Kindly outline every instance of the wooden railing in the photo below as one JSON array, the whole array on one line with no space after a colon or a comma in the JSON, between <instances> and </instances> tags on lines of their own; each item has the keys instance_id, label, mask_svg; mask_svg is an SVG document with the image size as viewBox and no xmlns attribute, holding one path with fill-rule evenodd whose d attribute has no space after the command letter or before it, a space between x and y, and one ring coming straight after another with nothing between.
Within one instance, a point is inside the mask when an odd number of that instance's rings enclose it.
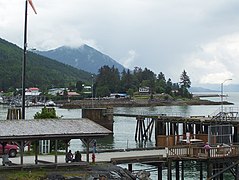
<instances>
[{"instance_id":1,"label":"wooden railing","mask_svg":"<svg viewBox=\"0 0 239 180\"><path fill-rule=\"evenodd\" d=\"M199 147L195 145L182 145L178 146L168 147L167 152L167 156L170 157L178 158L180 159L184 157L205 158L216 158L223 157L238 156L239 154L239 146L237 145L226 146L212 147L210 148L209 152L204 149L204 147Z\"/></svg>"}]
</instances>

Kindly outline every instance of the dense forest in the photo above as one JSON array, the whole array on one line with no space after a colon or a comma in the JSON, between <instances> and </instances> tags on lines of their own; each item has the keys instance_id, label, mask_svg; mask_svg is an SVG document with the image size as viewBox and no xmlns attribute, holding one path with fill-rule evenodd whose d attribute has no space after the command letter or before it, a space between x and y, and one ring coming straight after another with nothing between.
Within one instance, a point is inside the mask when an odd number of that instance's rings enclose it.
<instances>
[{"instance_id":1,"label":"dense forest","mask_svg":"<svg viewBox=\"0 0 239 180\"><path fill-rule=\"evenodd\" d=\"M26 71L26 87L38 87L44 90L54 87L66 87L76 83L78 81L90 81L91 74L89 73L58 62L59 61L52 60L36 54L31 52L27 52ZM4 40L0 38L0 91L4 91L4 92L13 90L16 88L22 88L22 68L23 50L17 46Z\"/></svg>"},{"instance_id":2,"label":"dense forest","mask_svg":"<svg viewBox=\"0 0 239 180\"><path fill-rule=\"evenodd\" d=\"M175 83L174 84L170 78L166 80L165 75L161 72L157 75L146 67L143 71L141 68L136 68L132 71L128 70L124 70L121 74L116 67L103 66L99 70L99 72L93 81L94 81L93 85L94 89L94 97L103 97L108 96L112 93L126 93L132 96L137 93L140 87L149 87L149 94L167 94L173 96L179 96L189 98L191 98L191 94L189 93L188 89L191 85L190 79L185 69L180 76L180 82ZM75 88L79 91L82 91L82 85L85 82L78 81Z\"/></svg>"}]
</instances>

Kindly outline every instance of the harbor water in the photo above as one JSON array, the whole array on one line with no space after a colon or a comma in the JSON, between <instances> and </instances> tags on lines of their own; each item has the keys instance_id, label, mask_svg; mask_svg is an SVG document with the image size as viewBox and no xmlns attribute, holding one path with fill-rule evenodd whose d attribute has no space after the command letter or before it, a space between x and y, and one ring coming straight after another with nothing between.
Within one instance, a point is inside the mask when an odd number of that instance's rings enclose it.
<instances>
[{"instance_id":1,"label":"harbor water","mask_svg":"<svg viewBox=\"0 0 239 180\"><path fill-rule=\"evenodd\" d=\"M113 135L102 139L97 140L97 150L114 149L122 149L142 147L155 147L155 141L154 132L153 135L152 140L142 144L135 142L134 137L136 126L136 119L128 117L114 117L114 131ZM167 106L145 107L118 107L114 108L114 113L129 114L165 114L169 115L190 116L210 116L214 114L220 110L221 105L192 105L188 106ZM56 107L56 112L58 117L65 118L81 118L82 109L64 109ZM222 107L227 108L235 108L239 107L239 93L235 92L228 92L228 97L224 97L224 100L234 103L234 105L227 106L225 105ZM186 165L185 179L198 179L199 175L199 171L196 170L197 166L193 166L190 163ZM133 165L133 170L149 169L152 179L157 179L157 174L156 167L139 164L135 164L137 165ZM35 114L40 111L42 107L26 107L26 119L32 119ZM71 140L70 145L70 149L74 152L78 150L84 150L84 146L80 140ZM0 105L0 119L6 119L9 106L4 105ZM220 101L219 96L214 98L206 98L215 101ZM163 169L163 176L165 180L167 176L167 171ZM122 165L122 167L126 167L126 165ZM206 173L205 176L206 179Z\"/></svg>"}]
</instances>

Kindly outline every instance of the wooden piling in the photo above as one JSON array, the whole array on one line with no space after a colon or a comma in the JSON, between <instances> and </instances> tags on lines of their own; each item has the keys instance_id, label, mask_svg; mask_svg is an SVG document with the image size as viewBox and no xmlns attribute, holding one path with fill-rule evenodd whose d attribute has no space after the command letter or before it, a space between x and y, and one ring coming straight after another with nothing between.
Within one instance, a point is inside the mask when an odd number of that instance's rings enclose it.
<instances>
[{"instance_id":1,"label":"wooden piling","mask_svg":"<svg viewBox=\"0 0 239 180\"><path fill-rule=\"evenodd\" d=\"M179 172L179 161L177 161L175 162L176 174L176 180L179 180L180 179Z\"/></svg>"},{"instance_id":2,"label":"wooden piling","mask_svg":"<svg viewBox=\"0 0 239 180\"><path fill-rule=\"evenodd\" d=\"M184 161L181 161L181 179L183 180L184 178Z\"/></svg>"},{"instance_id":3,"label":"wooden piling","mask_svg":"<svg viewBox=\"0 0 239 180\"><path fill-rule=\"evenodd\" d=\"M203 165L202 161L199 162L200 166L200 180L203 180Z\"/></svg>"},{"instance_id":4,"label":"wooden piling","mask_svg":"<svg viewBox=\"0 0 239 180\"><path fill-rule=\"evenodd\" d=\"M168 180L172 180L172 161L170 160L168 160Z\"/></svg>"},{"instance_id":5,"label":"wooden piling","mask_svg":"<svg viewBox=\"0 0 239 180\"><path fill-rule=\"evenodd\" d=\"M210 178L212 176L213 170L213 165L211 161L209 159L207 162L207 178Z\"/></svg>"},{"instance_id":6,"label":"wooden piling","mask_svg":"<svg viewBox=\"0 0 239 180\"><path fill-rule=\"evenodd\" d=\"M87 118L97 123L110 130L111 131L113 131L113 109L111 108L86 108L82 109L82 118Z\"/></svg>"},{"instance_id":7,"label":"wooden piling","mask_svg":"<svg viewBox=\"0 0 239 180\"><path fill-rule=\"evenodd\" d=\"M239 165L237 164L235 168L235 176L236 174L235 180L237 180L237 177L239 177Z\"/></svg>"},{"instance_id":8,"label":"wooden piling","mask_svg":"<svg viewBox=\"0 0 239 180\"><path fill-rule=\"evenodd\" d=\"M158 180L162 180L162 171L163 167L162 169L162 163L159 163L157 167L158 169Z\"/></svg>"},{"instance_id":9,"label":"wooden piling","mask_svg":"<svg viewBox=\"0 0 239 180\"><path fill-rule=\"evenodd\" d=\"M128 164L128 169L131 173L132 171L132 163Z\"/></svg>"},{"instance_id":10,"label":"wooden piling","mask_svg":"<svg viewBox=\"0 0 239 180\"><path fill-rule=\"evenodd\" d=\"M10 108L9 110L8 108L7 119L7 120L22 119L22 115L21 110L20 108Z\"/></svg>"}]
</instances>

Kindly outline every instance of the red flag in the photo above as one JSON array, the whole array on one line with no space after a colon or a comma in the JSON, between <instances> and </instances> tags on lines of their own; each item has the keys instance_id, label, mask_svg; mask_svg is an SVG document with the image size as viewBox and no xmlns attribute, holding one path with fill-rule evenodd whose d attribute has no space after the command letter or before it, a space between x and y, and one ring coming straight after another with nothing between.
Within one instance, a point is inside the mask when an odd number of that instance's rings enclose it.
<instances>
[{"instance_id":1,"label":"red flag","mask_svg":"<svg viewBox=\"0 0 239 180\"><path fill-rule=\"evenodd\" d=\"M33 4L32 0L28 0L28 1L32 8L35 13L36 14L37 14L36 10Z\"/></svg>"}]
</instances>

